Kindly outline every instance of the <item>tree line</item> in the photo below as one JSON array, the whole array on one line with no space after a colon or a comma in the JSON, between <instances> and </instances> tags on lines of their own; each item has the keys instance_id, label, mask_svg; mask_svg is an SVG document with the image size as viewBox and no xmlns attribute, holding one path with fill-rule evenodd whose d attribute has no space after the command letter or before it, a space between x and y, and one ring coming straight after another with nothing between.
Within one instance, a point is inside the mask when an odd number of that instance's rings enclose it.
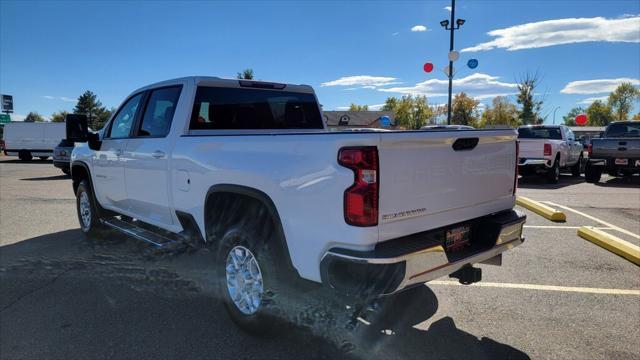
<instances>
[{"instance_id":1,"label":"tree line","mask_svg":"<svg viewBox=\"0 0 640 360\"><path fill-rule=\"evenodd\" d=\"M608 96L606 102L601 100L596 100L586 108L580 107L572 108L563 118L564 124L570 126L576 126L575 119L577 115L583 114L587 114L587 125L592 126L605 126L614 121L629 120L640 120L640 112L632 116L633 104L640 99L640 90L630 83L626 82L621 84L612 92Z\"/></svg>"},{"instance_id":2,"label":"tree line","mask_svg":"<svg viewBox=\"0 0 640 360\"><path fill-rule=\"evenodd\" d=\"M78 97L77 101L72 113L77 114L86 115L88 119L88 124L90 128L96 130L101 129L111 116L111 115L115 110L115 108L107 109L98 99L96 94L88 90ZM64 122L66 117L69 112L65 110L60 110L52 114L50 118L51 122ZM36 112L29 112L23 121L28 122L41 122L45 120L43 116Z\"/></svg>"},{"instance_id":3,"label":"tree line","mask_svg":"<svg viewBox=\"0 0 640 360\"><path fill-rule=\"evenodd\" d=\"M516 97L516 104L512 103L508 97L502 96L494 97L491 104L482 111L479 101L462 92L456 94L452 100L451 123L457 125L467 125L479 128L487 126L503 126L516 127L522 124L538 124L543 122L545 118L541 113L543 101L536 96L535 89L539 86L540 78L537 74L526 74L520 78L517 85L518 93ZM448 104L430 106L425 95L405 95L401 97L391 97L387 98L382 108L383 111L392 111L398 126L404 129L419 129L423 126L436 123L439 118L447 115L448 109ZM351 104L349 111L368 111L368 105Z\"/></svg>"}]
</instances>

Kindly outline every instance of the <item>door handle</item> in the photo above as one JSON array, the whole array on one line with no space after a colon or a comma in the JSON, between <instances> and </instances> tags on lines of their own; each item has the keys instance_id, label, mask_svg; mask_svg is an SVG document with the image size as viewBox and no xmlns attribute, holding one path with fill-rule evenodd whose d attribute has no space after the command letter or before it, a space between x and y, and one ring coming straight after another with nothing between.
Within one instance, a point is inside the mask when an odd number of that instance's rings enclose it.
<instances>
[{"instance_id":1,"label":"door handle","mask_svg":"<svg viewBox=\"0 0 640 360\"><path fill-rule=\"evenodd\" d=\"M162 151L157 150L152 153L152 157L157 158L155 159L160 159L165 157L165 153Z\"/></svg>"}]
</instances>

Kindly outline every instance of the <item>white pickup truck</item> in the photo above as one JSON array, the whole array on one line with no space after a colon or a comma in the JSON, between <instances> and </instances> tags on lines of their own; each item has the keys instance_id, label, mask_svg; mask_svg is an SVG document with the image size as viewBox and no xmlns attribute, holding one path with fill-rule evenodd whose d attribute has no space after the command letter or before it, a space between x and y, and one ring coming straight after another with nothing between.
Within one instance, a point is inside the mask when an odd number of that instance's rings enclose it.
<instances>
[{"instance_id":1,"label":"white pickup truck","mask_svg":"<svg viewBox=\"0 0 640 360\"><path fill-rule=\"evenodd\" d=\"M567 126L561 125L526 125L518 128L518 137L520 145L519 160L519 173L524 176L528 175L539 174L546 176L548 183L558 183L561 170L565 169L569 169L574 177L580 176L584 162L583 159L583 145L577 141L573 132Z\"/></svg>"},{"instance_id":2,"label":"white pickup truck","mask_svg":"<svg viewBox=\"0 0 640 360\"><path fill-rule=\"evenodd\" d=\"M278 299L270 296L279 283L304 278L344 293L375 295L391 294L449 274L464 283L480 281L480 269L470 265L481 262L499 264L503 252L521 244L524 216L513 209L515 200L517 155L516 133L512 130L329 132L325 127L317 99L310 86L202 77L189 77L158 83L136 90L125 100L98 136L87 132L84 116L67 118L67 136L77 144L72 153L72 177L81 229L88 234L108 227L161 247L178 242L211 249L216 258L211 264L211 275L219 284L219 293L232 319L244 329L256 331L270 327L267 315Z\"/></svg>"}]
</instances>

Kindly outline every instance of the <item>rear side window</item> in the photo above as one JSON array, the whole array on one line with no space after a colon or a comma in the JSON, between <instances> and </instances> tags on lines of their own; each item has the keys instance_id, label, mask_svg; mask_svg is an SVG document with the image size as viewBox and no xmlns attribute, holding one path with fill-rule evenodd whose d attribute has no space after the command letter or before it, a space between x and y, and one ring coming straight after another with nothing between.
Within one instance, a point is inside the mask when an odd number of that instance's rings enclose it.
<instances>
[{"instance_id":1,"label":"rear side window","mask_svg":"<svg viewBox=\"0 0 640 360\"><path fill-rule=\"evenodd\" d=\"M523 127L518 129L518 138L525 139L548 139L561 140L562 138L561 132L560 128L531 127Z\"/></svg>"},{"instance_id":2,"label":"rear side window","mask_svg":"<svg viewBox=\"0 0 640 360\"><path fill-rule=\"evenodd\" d=\"M153 90L150 95L147 104L140 127L137 132L137 136L146 137L165 137L169 132L175 110L181 91L181 86L170 87Z\"/></svg>"},{"instance_id":3,"label":"rear side window","mask_svg":"<svg viewBox=\"0 0 640 360\"><path fill-rule=\"evenodd\" d=\"M299 93L276 90L237 88L199 87L197 91L191 121L190 129L223 129L228 130L265 129L324 129L319 109L314 94Z\"/></svg>"},{"instance_id":4,"label":"rear side window","mask_svg":"<svg viewBox=\"0 0 640 360\"><path fill-rule=\"evenodd\" d=\"M635 123L616 123L609 125L606 131L606 137L640 137L640 121Z\"/></svg>"}]
</instances>

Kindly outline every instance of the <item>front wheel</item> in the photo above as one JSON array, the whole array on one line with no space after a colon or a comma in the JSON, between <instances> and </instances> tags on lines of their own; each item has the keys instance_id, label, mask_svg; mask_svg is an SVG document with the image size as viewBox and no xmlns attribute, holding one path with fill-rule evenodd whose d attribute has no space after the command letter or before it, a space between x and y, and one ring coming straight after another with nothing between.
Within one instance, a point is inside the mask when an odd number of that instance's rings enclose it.
<instances>
[{"instance_id":1,"label":"front wheel","mask_svg":"<svg viewBox=\"0 0 640 360\"><path fill-rule=\"evenodd\" d=\"M78 186L76 193L77 211L81 229L85 234L92 235L98 234L102 229L92 191L87 180L82 180Z\"/></svg>"},{"instance_id":2,"label":"front wheel","mask_svg":"<svg viewBox=\"0 0 640 360\"><path fill-rule=\"evenodd\" d=\"M30 152L25 150L21 150L20 152L19 150L18 156L21 161L31 161L33 157L31 153Z\"/></svg>"},{"instance_id":3,"label":"front wheel","mask_svg":"<svg viewBox=\"0 0 640 360\"><path fill-rule=\"evenodd\" d=\"M581 154L580 156L577 163L573 166L571 168L571 173L573 177L579 177L581 173L582 168L583 158Z\"/></svg>"},{"instance_id":4,"label":"front wheel","mask_svg":"<svg viewBox=\"0 0 640 360\"><path fill-rule=\"evenodd\" d=\"M586 182L591 183L597 183L601 180L602 171L600 168L593 166L589 163L587 163L585 169L585 178Z\"/></svg>"},{"instance_id":5,"label":"front wheel","mask_svg":"<svg viewBox=\"0 0 640 360\"><path fill-rule=\"evenodd\" d=\"M556 159L553 164L552 168L548 169L548 171L546 175L547 179L547 182L551 184L557 184L559 181L560 172L560 168L558 159Z\"/></svg>"}]
</instances>

